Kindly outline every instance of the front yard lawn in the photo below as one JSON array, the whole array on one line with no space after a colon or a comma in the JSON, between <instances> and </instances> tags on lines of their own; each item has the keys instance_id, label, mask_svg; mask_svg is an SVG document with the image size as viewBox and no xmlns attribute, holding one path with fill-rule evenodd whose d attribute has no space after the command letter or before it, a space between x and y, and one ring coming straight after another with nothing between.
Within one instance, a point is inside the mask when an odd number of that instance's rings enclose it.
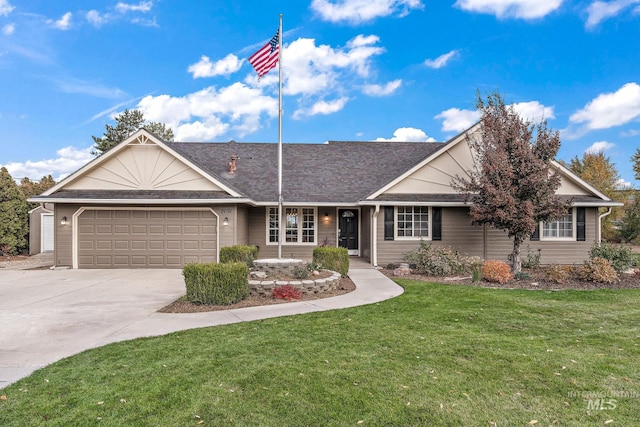
<instances>
[{"instance_id":1,"label":"front yard lawn","mask_svg":"<svg viewBox=\"0 0 640 427\"><path fill-rule=\"evenodd\" d=\"M505 290L404 280L397 280L407 290L402 296L382 303L350 309L288 317L181 332L162 337L133 340L83 352L52 365L0 391L0 426L72 425L135 426L180 425L295 426L312 425L413 426L436 425L460 426L553 425L637 425L640 401L640 290L552 291Z\"/></svg>"}]
</instances>

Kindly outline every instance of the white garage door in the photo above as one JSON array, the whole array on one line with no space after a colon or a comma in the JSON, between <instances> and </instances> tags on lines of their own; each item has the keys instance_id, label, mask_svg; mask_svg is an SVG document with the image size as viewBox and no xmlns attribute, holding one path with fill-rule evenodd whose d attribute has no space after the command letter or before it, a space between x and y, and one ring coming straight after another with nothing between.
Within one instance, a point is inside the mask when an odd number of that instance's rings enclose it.
<instances>
[{"instance_id":1,"label":"white garage door","mask_svg":"<svg viewBox=\"0 0 640 427\"><path fill-rule=\"evenodd\" d=\"M217 219L211 210L86 210L78 218L78 268L181 268L185 263L198 262L215 262L217 258Z\"/></svg>"}]
</instances>

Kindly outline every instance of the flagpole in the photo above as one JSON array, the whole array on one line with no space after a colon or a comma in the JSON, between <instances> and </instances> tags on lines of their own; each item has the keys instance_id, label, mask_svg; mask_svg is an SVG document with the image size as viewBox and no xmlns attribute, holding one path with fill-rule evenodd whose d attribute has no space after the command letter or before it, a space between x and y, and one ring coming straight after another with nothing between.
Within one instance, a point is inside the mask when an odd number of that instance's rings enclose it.
<instances>
[{"instance_id":1,"label":"flagpole","mask_svg":"<svg viewBox=\"0 0 640 427\"><path fill-rule=\"evenodd\" d=\"M283 220L284 216L283 208L282 185L282 169L283 165L282 158L282 118L283 110L282 87L282 42L283 36L282 32L283 24L283 14L279 14L279 50L278 54L279 74L279 112L278 135L278 209L279 221L278 252L278 259L282 259L282 243L284 235L284 231L285 225Z\"/></svg>"}]
</instances>

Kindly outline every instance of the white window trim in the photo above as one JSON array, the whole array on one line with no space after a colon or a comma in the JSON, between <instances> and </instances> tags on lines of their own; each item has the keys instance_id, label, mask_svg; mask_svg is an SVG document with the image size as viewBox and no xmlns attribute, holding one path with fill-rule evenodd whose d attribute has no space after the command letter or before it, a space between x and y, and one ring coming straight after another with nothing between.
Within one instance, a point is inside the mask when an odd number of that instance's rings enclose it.
<instances>
[{"instance_id":1,"label":"white window trim","mask_svg":"<svg viewBox=\"0 0 640 427\"><path fill-rule=\"evenodd\" d=\"M539 237L540 241L577 241L577 212L575 208L571 208L572 222L572 237L544 237L544 222L541 221L539 224ZM551 222L556 222L555 220Z\"/></svg>"},{"instance_id":2,"label":"white window trim","mask_svg":"<svg viewBox=\"0 0 640 427\"><path fill-rule=\"evenodd\" d=\"M432 224L433 218L432 207L428 205L428 236L398 236L398 206L394 206L394 240L410 240L417 241L421 240L430 241L432 240ZM409 207L415 208L416 207L425 207L421 205L403 205L404 208Z\"/></svg>"},{"instance_id":3,"label":"white window trim","mask_svg":"<svg viewBox=\"0 0 640 427\"><path fill-rule=\"evenodd\" d=\"M291 242L283 241L281 245L302 246L318 246L318 208L311 206L283 206L284 211L294 208L298 210L300 218L298 222L298 242ZM302 209L313 209L314 227L313 231L314 237L314 242L302 242L302 229L303 231ZM266 229L266 245L271 246L278 245L278 242L270 242L270 229L269 218L271 209L277 210L277 207L267 207L265 211ZM283 233L278 233L278 237L281 238Z\"/></svg>"}]
</instances>

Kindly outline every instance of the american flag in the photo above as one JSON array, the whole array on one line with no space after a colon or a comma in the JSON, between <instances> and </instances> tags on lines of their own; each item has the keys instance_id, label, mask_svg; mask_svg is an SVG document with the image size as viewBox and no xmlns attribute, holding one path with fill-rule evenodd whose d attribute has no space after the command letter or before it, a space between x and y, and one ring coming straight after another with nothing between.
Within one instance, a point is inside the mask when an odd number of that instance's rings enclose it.
<instances>
[{"instance_id":1,"label":"american flag","mask_svg":"<svg viewBox=\"0 0 640 427\"><path fill-rule=\"evenodd\" d=\"M248 61L254 68L258 74L259 78L266 74L277 65L279 58L279 29L271 40L255 53L249 57Z\"/></svg>"}]
</instances>

